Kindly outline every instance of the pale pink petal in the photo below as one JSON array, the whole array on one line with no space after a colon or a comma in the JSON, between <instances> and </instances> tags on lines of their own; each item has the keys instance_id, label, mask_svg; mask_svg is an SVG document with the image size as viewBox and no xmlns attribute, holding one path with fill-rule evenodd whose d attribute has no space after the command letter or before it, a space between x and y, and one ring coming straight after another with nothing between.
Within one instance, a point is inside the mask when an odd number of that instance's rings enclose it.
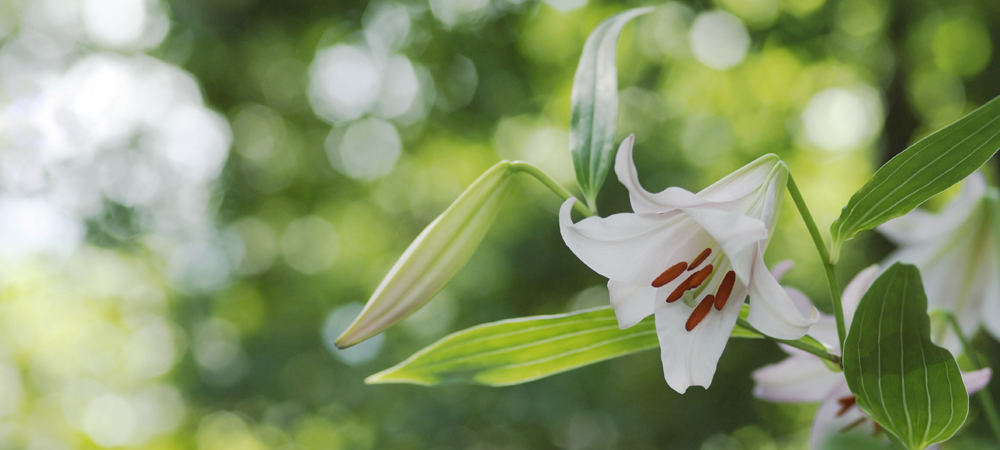
<instances>
[{"instance_id":1,"label":"pale pink petal","mask_svg":"<svg viewBox=\"0 0 1000 450\"><path fill-rule=\"evenodd\" d=\"M842 304L844 312L846 325L850 327L855 312L864 294L870 287L880 273L880 269L878 265L873 265L858 273L848 284L844 289L842 296Z\"/></svg>"},{"instance_id":2,"label":"pale pink petal","mask_svg":"<svg viewBox=\"0 0 1000 450\"><path fill-rule=\"evenodd\" d=\"M979 370L968 372L962 372L962 378L967 390L969 394L973 394L987 386L991 380L992 372L991 368L985 368Z\"/></svg>"},{"instance_id":3,"label":"pale pink petal","mask_svg":"<svg viewBox=\"0 0 1000 450\"><path fill-rule=\"evenodd\" d=\"M794 268L795 264L793 260L783 260L772 267L771 271L772 275L776 280L780 282L781 278L789 271Z\"/></svg>"},{"instance_id":4,"label":"pale pink petal","mask_svg":"<svg viewBox=\"0 0 1000 450\"><path fill-rule=\"evenodd\" d=\"M778 363L766 366L753 372L752 376L755 382L753 395L758 398L774 402L803 403L820 402L839 383L843 381L843 374L832 372L816 355L804 354L792 356Z\"/></svg>"},{"instance_id":5,"label":"pale pink petal","mask_svg":"<svg viewBox=\"0 0 1000 450\"><path fill-rule=\"evenodd\" d=\"M853 396L841 374L841 380L825 397L816 413L813 423L810 441L810 450L823 450L827 441L832 437L843 432L846 428L859 421L862 422L851 428L849 432L854 433L861 433L873 436L876 430L873 421L856 405L846 409L842 415L838 416L843 407L839 400Z\"/></svg>"}]
</instances>

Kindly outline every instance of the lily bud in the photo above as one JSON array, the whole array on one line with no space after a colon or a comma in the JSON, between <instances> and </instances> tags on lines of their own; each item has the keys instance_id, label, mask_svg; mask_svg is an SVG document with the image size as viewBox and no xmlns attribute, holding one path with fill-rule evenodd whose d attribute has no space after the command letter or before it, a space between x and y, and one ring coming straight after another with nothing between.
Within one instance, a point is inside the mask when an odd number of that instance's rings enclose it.
<instances>
[{"instance_id":1,"label":"lily bud","mask_svg":"<svg viewBox=\"0 0 1000 450\"><path fill-rule=\"evenodd\" d=\"M363 341L383 331L419 309L441 290L468 261L480 243L493 222L511 188L518 172L509 161L501 161L482 175L414 240L390 270L375 291L360 314L334 344L339 348L347 348Z\"/></svg>"}]
</instances>

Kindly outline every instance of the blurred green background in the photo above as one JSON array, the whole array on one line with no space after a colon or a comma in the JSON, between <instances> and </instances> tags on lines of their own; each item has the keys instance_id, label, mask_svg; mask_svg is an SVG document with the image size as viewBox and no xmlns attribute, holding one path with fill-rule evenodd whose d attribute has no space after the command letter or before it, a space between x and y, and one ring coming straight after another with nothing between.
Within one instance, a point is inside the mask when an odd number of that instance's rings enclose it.
<instances>
[{"instance_id":1,"label":"blurred green background","mask_svg":"<svg viewBox=\"0 0 1000 450\"><path fill-rule=\"evenodd\" d=\"M568 149L569 97L577 59L590 30L613 13L649 2L597 0L34 0L0 0L0 449L134 449L706 449L804 449L815 405L779 405L753 399L749 372L784 357L775 345L762 341L730 341L710 390L694 388L681 397L664 384L657 352L645 352L512 388L365 386L362 380L453 331L489 321L607 304L606 281L579 262L561 242L557 226L558 197L525 177L472 261L436 299L399 325L357 347L338 352L332 344L407 244L473 180L500 158L533 161L569 188L574 182ZM913 142L1000 94L1000 62L993 51L1000 34L1000 4L993 0L704 0L655 4L658 10L629 24L619 46L620 138L636 133L639 173L649 191L676 185L695 190L767 152L786 160L823 230L877 166ZM821 268L805 228L787 200L767 261L796 260L797 266L784 280L829 308ZM850 243L839 267L842 282L892 249L872 232ZM945 448L989 448L987 430L974 403L968 427ZM629 210L625 190L612 176L598 201L603 215ZM1000 346L981 335L976 344L997 364Z\"/></svg>"}]
</instances>

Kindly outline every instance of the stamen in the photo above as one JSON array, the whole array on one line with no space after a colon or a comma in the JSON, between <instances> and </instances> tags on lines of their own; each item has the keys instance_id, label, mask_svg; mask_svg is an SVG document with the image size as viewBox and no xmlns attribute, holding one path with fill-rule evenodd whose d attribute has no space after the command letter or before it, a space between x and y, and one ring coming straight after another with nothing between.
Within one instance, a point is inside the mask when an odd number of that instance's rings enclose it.
<instances>
[{"instance_id":1,"label":"stamen","mask_svg":"<svg viewBox=\"0 0 1000 450\"><path fill-rule=\"evenodd\" d=\"M838 402L841 406L841 408L836 415L838 417L842 416L856 404L856 396L850 396L838 399Z\"/></svg>"},{"instance_id":2,"label":"stamen","mask_svg":"<svg viewBox=\"0 0 1000 450\"><path fill-rule=\"evenodd\" d=\"M713 269L713 265L709 265L691 275L684 283L689 283L689 289L694 289L701 285L707 278L711 273Z\"/></svg>"},{"instance_id":3,"label":"stamen","mask_svg":"<svg viewBox=\"0 0 1000 450\"><path fill-rule=\"evenodd\" d=\"M714 302L714 296L710 294L703 299L694 310L687 321L685 327L688 332L692 331L707 315L711 309Z\"/></svg>"},{"instance_id":4,"label":"stamen","mask_svg":"<svg viewBox=\"0 0 1000 450\"><path fill-rule=\"evenodd\" d=\"M681 298L686 291L690 289L690 284L691 278L689 278L679 284L671 294L667 297L666 302L671 303Z\"/></svg>"},{"instance_id":5,"label":"stamen","mask_svg":"<svg viewBox=\"0 0 1000 450\"><path fill-rule=\"evenodd\" d=\"M849 424L845 427L840 430L841 433L847 432L854 428L855 428L863 423L867 420L867 417L861 417Z\"/></svg>"},{"instance_id":6,"label":"stamen","mask_svg":"<svg viewBox=\"0 0 1000 450\"><path fill-rule=\"evenodd\" d=\"M682 261L672 266L659 275L652 283L652 287L657 288L663 287L671 282L687 269L687 263Z\"/></svg>"},{"instance_id":7,"label":"stamen","mask_svg":"<svg viewBox=\"0 0 1000 450\"><path fill-rule=\"evenodd\" d=\"M715 296L715 303L714 305L717 310L722 310L732 292L735 282L735 274L733 270L726 273L726 274Z\"/></svg>"},{"instance_id":8,"label":"stamen","mask_svg":"<svg viewBox=\"0 0 1000 450\"><path fill-rule=\"evenodd\" d=\"M707 248L701 252L690 264L687 270L689 271L693 270L699 266L703 262L708 258L712 252L711 248Z\"/></svg>"}]
</instances>

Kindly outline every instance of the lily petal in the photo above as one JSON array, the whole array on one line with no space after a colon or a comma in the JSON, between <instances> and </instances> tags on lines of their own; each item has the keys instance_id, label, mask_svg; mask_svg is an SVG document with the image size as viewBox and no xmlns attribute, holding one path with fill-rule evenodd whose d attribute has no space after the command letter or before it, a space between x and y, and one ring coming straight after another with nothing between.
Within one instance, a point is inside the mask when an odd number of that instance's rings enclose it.
<instances>
[{"instance_id":1,"label":"lily petal","mask_svg":"<svg viewBox=\"0 0 1000 450\"><path fill-rule=\"evenodd\" d=\"M718 361L724 349L738 317L741 303L731 301L720 311L714 311L706 316L692 331L686 331L685 324L694 309L679 301L674 303L656 302L655 321L661 352L661 358L665 379L669 386L679 393L683 393L691 386L709 387L716 371ZM743 298L746 294L744 288L733 292L735 298Z\"/></svg>"},{"instance_id":2,"label":"lily petal","mask_svg":"<svg viewBox=\"0 0 1000 450\"><path fill-rule=\"evenodd\" d=\"M991 380L992 372L991 367L969 372L962 372L962 378L967 390L970 395L979 391L987 386Z\"/></svg>"},{"instance_id":3,"label":"lily petal","mask_svg":"<svg viewBox=\"0 0 1000 450\"><path fill-rule=\"evenodd\" d=\"M753 395L758 398L774 402L799 403L821 402L832 389L842 382L843 374L832 372L818 357L804 352L800 355L794 355L778 363L766 366L753 372L752 376L755 382Z\"/></svg>"},{"instance_id":4,"label":"lily petal","mask_svg":"<svg viewBox=\"0 0 1000 450\"><path fill-rule=\"evenodd\" d=\"M648 213L660 213L682 207L692 207L704 205L707 201L688 191L677 187L671 187L656 194L652 194L644 189L638 179L637 170L633 160L633 153L634 135L630 135L620 145L616 158L615 171L619 180L628 190L632 206L634 212L639 214Z\"/></svg>"},{"instance_id":5,"label":"lily petal","mask_svg":"<svg viewBox=\"0 0 1000 450\"><path fill-rule=\"evenodd\" d=\"M964 222L971 212L975 209L986 190L987 185L983 176L980 172L975 172L966 179L959 197L950 202L940 213L936 214L921 210L914 210L903 216L891 220L876 228L879 232L898 245L912 245L917 243L929 241L950 233Z\"/></svg>"},{"instance_id":6,"label":"lily petal","mask_svg":"<svg viewBox=\"0 0 1000 450\"><path fill-rule=\"evenodd\" d=\"M616 159L615 170L620 182L628 189L633 211L637 213L659 213L678 208L691 208L706 205L730 202L741 199L757 191L764 183L775 165L781 163L777 155L769 154L761 157L714 183L697 194L673 186L658 193L650 193L641 186L633 158L634 135L630 135L620 145Z\"/></svg>"},{"instance_id":7,"label":"lily petal","mask_svg":"<svg viewBox=\"0 0 1000 450\"><path fill-rule=\"evenodd\" d=\"M819 313L815 307L811 307L810 317L806 318L801 315L786 292L766 268L762 255L759 251L756 256L749 293L750 297L750 307L747 319L750 324L766 335L780 339L798 339L807 333L810 326L819 320Z\"/></svg>"},{"instance_id":8,"label":"lily petal","mask_svg":"<svg viewBox=\"0 0 1000 450\"><path fill-rule=\"evenodd\" d=\"M654 313L654 306L656 301L657 289L650 286L636 285L609 280L608 285L610 296L610 301L616 315L620 329L626 329L636 324L643 319Z\"/></svg>"},{"instance_id":9,"label":"lily petal","mask_svg":"<svg viewBox=\"0 0 1000 450\"><path fill-rule=\"evenodd\" d=\"M689 241L702 231L696 227L683 227L687 217L680 212L659 215L622 213L604 217L590 217L573 224L571 217L571 211L575 198L565 201L560 210L560 229L564 242L579 259L596 272L610 279L629 282L645 279L652 281L656 274L665 269L662 265L681 250L675 243Z\"/></svg>"},{"instance_id":10,"label":"lily petal","mask_svg":"<svg viewBox=\"0 0 1000 450\"><path fill-rule=\"evenodd\" d=\"M694 220L715 240L730 259L737 276L744 285L749 284L756 244L768 237L767 227L764 222L742 214L711 209L685 208L681 210Z\"/></svg>"},{"instance_id":11,"label":"lily petal","mask_svg":"<svg viewBox=\"0 0 1000 450\"><path fill-rule=\"evenodd\" d=\"M863 295L864 295L881 272L878 264L869 267L856 274L844 289L842 295L842 305L844 313L846 325L849 327L852 322L853 317ZM840 348L838 343L837 348Z\"/></svg>"},{"instance_id":12,"label":"lily petal","mask_svg":"<svg viewBox=\"0 0 1000 450\"><path fill-rule=\"evenodd\" d=\"M845 380L841 376L841 381L826 395L816 413L812 427L810 441L810 450L822 450L829 439L833 436L842 432L848 427L860 421L861 423L851 427L851 431L871 435L875 433L874 423L859 407L855 406L846 409L842 414L838 415L843 408L839 401L853 396Z\"/></svg>"}]
</instances>

